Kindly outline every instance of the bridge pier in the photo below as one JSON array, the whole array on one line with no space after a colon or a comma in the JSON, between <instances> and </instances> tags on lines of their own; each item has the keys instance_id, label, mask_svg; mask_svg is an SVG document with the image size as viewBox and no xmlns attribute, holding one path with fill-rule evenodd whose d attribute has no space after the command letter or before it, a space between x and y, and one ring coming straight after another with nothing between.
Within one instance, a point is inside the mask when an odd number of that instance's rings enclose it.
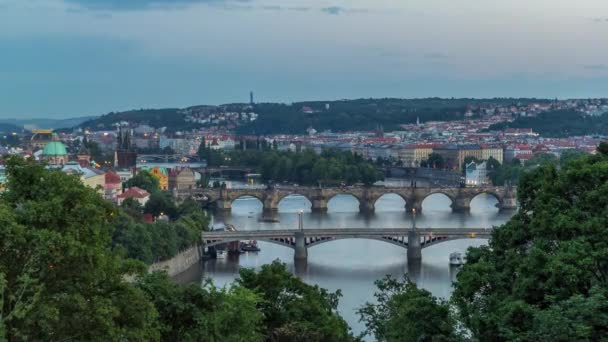
<instances>
[{"instance_id":1,"label":"bridge pier","mask_svg":"<svg viewBox=\"0 0 608 342\"><path fill-rule=\"evenodd\" d=\"M328 203L326 199L322 198L314 198L316 199L312 199L312 208L311 208L313 212L319 212L323 213L328 211Z\"/></svg>"},{"instance_id":2,"label":"bridge pier","mask_svg":"<svg viewBox=\"0 0 608 342\"><path fill-rule=\"evenodd\" d=\"M216 207L218 210L225 211L231 211L232 203L232 201L223 199L221 199L216 201Z\"/></svg>"},{"instance_id":3,"label":"bridge pier","mask_svg":"<svg viewBox=\"0 0 608 342\"><path fill-rule=\"evenodd\" d=\"M415 198L411 198L406 201L406 212L411 213L415 209L418 213L422 212L422 202Z\"/></svg>"},{"instance_id":4,"label":"bridge pier","mask_svg":"<svg viewBox=\"0 0 608 342\"><path fill-rule=\"evenodd\" d=\"M307 260L308 252L307 253L306 238L304 232L300 231L296 231L298 232L295 232L295 248L294 259L301 262L303 260Z\"/></svg>"},{"instance_id":5,"label":"bridge pier","mask_svg":"<svg viewBox=\"0 0 608 342\"><path fill-rule=\"evenodd\" d=\"M410 231L408 234L408 243L407 252L408 264L413 261L419 261L422 259L421 250L422 248L420 238L420 233L416 231Z\"/></svg>"},{"instance_id":6,"label":"bridge pier","mask_svg":"<svg viewBox=\"0 0 608 342\"><path fill-rule=\"evenodd\" d=\"M470 208L471 198L462 196L460 196L455 198L454 202L452 204L452 210L456 212L465 212L470 210Z\"/></svg>"},{"instance_id":7,"label":"bridge pier","mask_svg":"<svg viewBox=\"0 0 608 342\"><path fill-rule=\"evenodd\" d=\"M359 208L360 212L366 214L370 214L375 212L375 202L371 200L360 200Z\"/></svg>"}]
</instances>

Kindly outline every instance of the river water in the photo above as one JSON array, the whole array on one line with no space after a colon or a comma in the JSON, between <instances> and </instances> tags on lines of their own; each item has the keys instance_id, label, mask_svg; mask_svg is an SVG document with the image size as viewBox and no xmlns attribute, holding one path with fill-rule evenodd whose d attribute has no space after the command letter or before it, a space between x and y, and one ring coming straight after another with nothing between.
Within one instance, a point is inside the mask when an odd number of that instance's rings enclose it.
<instances>
[{"instance_id":1,"label":"river water","mask_svg":"<svg viewBox=\"0 0 608 342\"><path fill-rule=\"evenodd\" d=\"M467 239L444 242L422 250L422 263L408 264L405 248L375 240L349 239L334 241L309 248L307 265L294 265L292 249L269 243L259 242L260 252L207 261L182 277L182 281L200 281L204 278L210 278L219 286L227 285L236 278L240 267L258 268L277 259L287 264L291 270L309 284L315 284L333 291L340 289L343 295L338 309L357 335L365 328L360 322L356 310L367 301L372 301L375 288L374 281L388 274L401 278L406 274L421 287L442 298L449 298L452 291L452 283L458 270L448 264L449 254L456 251L465 252L468 247L488 243L482 239ZM365 215L358 213L358 201L350 195L338 195L328 203L328 213L312 213L310 201L300 196L289 196L279 203L278 223L260 222L262 214L262 205L256 198L242 198L233 202L232 213L215 219L216 223L220 221L232 224L239 230L278 229L297 229L297 212L304 210L304 228L389 228L412 227L413 217L405 211L405 203L399 196L388 194L377 200L375 214ZM470 213L453 213L450 208L450 199L438 193L429 197L422 203L423 211L416 216L416 227L475 228L496 226L505 222L513 215L513 211L497 211L495 198L488 195L479 195L472 201Z\"/></svg>"}]
</instances>

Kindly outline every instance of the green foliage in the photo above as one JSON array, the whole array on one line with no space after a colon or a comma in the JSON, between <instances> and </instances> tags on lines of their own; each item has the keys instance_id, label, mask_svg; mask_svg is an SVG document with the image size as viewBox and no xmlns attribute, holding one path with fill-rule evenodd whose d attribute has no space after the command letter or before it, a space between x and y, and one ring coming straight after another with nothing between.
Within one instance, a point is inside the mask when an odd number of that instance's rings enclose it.
<instances>
[{"instance_id":1,"label":"green foliage","mask_svg":"<svg viewBox=\"0 0 608 342\"><path fill-rule=\"evenodd\" d=\"M306 284L289 272L284 264L276 261L269 265L264 265L259 272L249 269L241 269L237 284L253 291L262 298L257 307L263 313L266 341L308 341L312 342L329 341L355 341L346 322L336 313L340 292L331 293L324 289Z\"/></svg>"},{"instance_id":2,"label":"green foliage","mask_svg":"<svg viewBox=\"0 0 608 342\"><path fill-rule=\"evenodd\" d=\"M560 171L551 163L540 166L524 174L518 188L520 210L510 221L493 232L489 247L471 248L467 254L467 262L459 274L453 300L457 306L464 324L478 340L506 341L551 340L563 341L578 340L604 340L608 338L608 307L606 300L608 293L608 245L605 238L608 232L608 154L600 153L565 163ZM597 150L602 151L607 145L603 145Z\"/></svg>"},{"instance_id":3,"label":"green foliage","mask_svg":"<svg viewBox=\"0 0 608 342\"><path fill-rule=\"evenodd\" d=\"M300 152L253 151L236 151L230 154L230 160L233 165L244 166L255 168L257 172L261 173L263 180L267 182L288 182L303 185L331 185L363 183L369 185L384 178L382 174L373 164L365 160L361 156L347 152L328 150L318 155L313 150L307 150Z\"/></svg>"},{"instance_id":4,"label":"green foliage","mask_svg":"<svg viewBox=\"0 0 608 342\"><path fill-rule=\"evenodd\" d=\"M160 184L158 179L147 170L140 170L134 177L125 182L125 187L128 188L135 186L145 190L150 193L154 193L160 189Z\"/></svg>"},{"instance_id":5,"label":"green foliage","mask_svg":"<svg viewBox=\"0 0 608 342\"><path fill-rule=\"evenodd\" d=\"M209 218L193 200L187 200L178 207L172 204L178 220L168 222L160 221L153 223L144 223L126 212L121 214L112 239L115 249L124 249L127 257L150 264L156 261L169 259L178 253L199 243L204 230L208 230Z\"/></svg>"},{"instance_id":6,"label":"green foliage","mask_svg":"<svg viewBox=\"0 0 608 342\"><path fill-rule=\"evenodd\" d=\"M205 160L207 164L207 167L217 167L225 164L226 162L225 158L223 154L220 150L215 150L207 146L205 139L204 138L199 146L197 154L201 160Z\"/></svg>"},{"instance_id":7,"label":"green foliage","mask_svg":"<svg viewBox=\"0 0 608 342\"><path fill-rule=\"evenodd\" d=\"M455 341L461 339L455 331L455 321L451 315L449 304L433 296L427 291L419 288L407 278L402 282L387 275L384 279L376 281L379 292L375 293L376 303L367 303L358 311L366 327L365 334L374 336L376 341L396 342L401 341Z\"/></svg>"},{"instance_id":8,"label":"green foliage","mask_svg":"<svg viewBox=\"0 0 608 342\"><path fill-rule=\"evenodd\" d=\"M4 287L0 304L5 337L10 341L17 340L157 340L159 335L154 327L156 320L156 312L140 291L124 281L124 275L143 271L143 265L125 261L116 253L109 252L110 240L115 222L116 210L112 204L102 199L96 191L83 185L80 180L58 171L48 171L41 165L15 157L9 157L7 161L8 191L4 193L0 201L0 273L4 275Z\"/></svg>"},{"instance_id":9,"label":"green foliage","mask_svg":"<svg viewBox=\"0 0 608 342\"><path fill-rule=\"evenodd\" d=\"M236 342L245 341L264 341L261 331L263 316L257 309L260 298L251 291L239 286L234 286L228 289L218 289L209 284L203 288L198 284L182 285L174 284L165 274L157 272L142 278L138 285L146 294L148 298L155 306L159 313L161 324L161 341L206 341L215 342L232 341Z\"/></svg>"},{"instance_id":10,"label":"green foliage","mask_svg":"<svg viewBox=\"0 0 608 342\"><path fill-rule=\"evenodd\" d=\"M518 118L512 122L503 122L491 125L488 130L503 130L506 128L530 128L535 132L547 137L563 137L589 135L595 134L608 135L608 113L598 116L589 116L573 110L559 110L542 113L535 117L522 117Z\"/></svg>"},{"instance_id":11,"label":"green foliage","mask_svg":"<svg viewBox=\"0 0 608 342\"><path fill-rule=\"evenodd\" d=\"M144 207L144 213L153 215L155 217L162 215L166 215L172 219L176 219L178 215L177 207L170 193L166 191L156 191L151 194L149 199L146 203Z\"/></svg>"},{"instance_id":12,"label":"green foliage","mask_svg":"<svg viewBox=\"0 0 608 342\"><path fill-rule=\"evenodd\" d=\"M509 105L519 103L526 103L539 100L525 99L442 99L438 98L406 99L383 98L381 99L358 99L352 100L300 102L291 104L265 103L254 105L254 111L260 115L257 120L238 128L237 133L245 135L257 134L259 135L279 133L304 133L308 127L313 127L319 131L328 130L345 132L358 130L371 131L383 126L385 130L398 130L402 124L415 123L418 117L423 122L438 120L442 121L459 120L463 119L467 107L481 105ZM310 107L315 112L311 114L302 112L302 107ZM326 103L330 105L329 111L325 107Z\"/></svg>"},{"instance_id":13,"label":"green foliage","mask_svg":"<svg viewBox=\"0 0 608 342\"><path fill-rule=\"evenodd\" d=\"M441 169L446 168L445 161L442 155L437 153L431 153L428 157L426 161L422 161L421 163L421 167L425 167Z\"/></svg>"}]
</instances>

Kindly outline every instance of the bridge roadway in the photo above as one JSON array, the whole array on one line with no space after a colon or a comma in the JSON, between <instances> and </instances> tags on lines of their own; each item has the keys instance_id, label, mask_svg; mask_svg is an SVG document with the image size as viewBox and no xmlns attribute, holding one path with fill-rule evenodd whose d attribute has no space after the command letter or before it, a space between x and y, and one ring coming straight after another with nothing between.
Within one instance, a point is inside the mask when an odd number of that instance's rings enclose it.
<instances>
[{"instance_id":1,"label":"bridge roadway","mask_svg":"<svg viewBox=\"0 0 608 342\"><path fill-rule=\"evenodd\" d=\"M298 260L307 259L308 253L308 248L324 243L341 239L350 239L357 238L378 240L396 245L407 249L408 260L421 260L421 249L450 240L473 238L490 238L493 228L340 228L338 229L304 229L262 230L240 231L218 231L204 232L202 247L206 248L225 243L244 240L259 240L277 244L294 249L294 258Z\"/></svg>"},{"instance_id":2,"label":"bridge roadway","mask_svg":"<svg viewBox=\"0 0 608 342\"><path fill-rule=\"evenodd\" d=\"M190 198L209 203L215 203L217 209L231 211L233 201L242 197L249 196L257 198L262 202L265 214L278 211L278 207L281 200L290 195L300 195L310 200L312 211L327 211L329 202L335 195L346 194L354 196L359 202L360 212L374 212L376 201L385 194L395 194L404 199L408 211L415 209L420 212L425 198L434 194L442 194L448 197L452 203L452 209L456 211L469 211L471 200L481 194L487 194L493 196L497 199L499 209L517 209L517 188L512 186L504 187L469 187L465 188L455 187L418 187L350 186L348 187L276 187L264 189L252 188L229 189L225 188L213 189L188 189L174 190L173 195L178 201Z\"/></svg>"}]
</instances>

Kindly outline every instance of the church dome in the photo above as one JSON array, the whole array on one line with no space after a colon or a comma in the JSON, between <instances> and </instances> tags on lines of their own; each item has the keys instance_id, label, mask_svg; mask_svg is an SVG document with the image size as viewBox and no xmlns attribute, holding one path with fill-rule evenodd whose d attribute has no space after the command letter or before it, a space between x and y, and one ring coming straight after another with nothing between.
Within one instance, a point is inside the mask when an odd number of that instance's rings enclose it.
<instances>
[{"instance_id":1,"label":"church dome","mask_svg":"<svg viewBox=\"0 0 608 342\"><path fill-rule=\"evenodd\" d=\"M63 156L67 155L67 150L64 144L58 141L54 141L45 145L44 149L43 150L42 155L46 157L57 156Z\"/></svg>"}]
</instances>

